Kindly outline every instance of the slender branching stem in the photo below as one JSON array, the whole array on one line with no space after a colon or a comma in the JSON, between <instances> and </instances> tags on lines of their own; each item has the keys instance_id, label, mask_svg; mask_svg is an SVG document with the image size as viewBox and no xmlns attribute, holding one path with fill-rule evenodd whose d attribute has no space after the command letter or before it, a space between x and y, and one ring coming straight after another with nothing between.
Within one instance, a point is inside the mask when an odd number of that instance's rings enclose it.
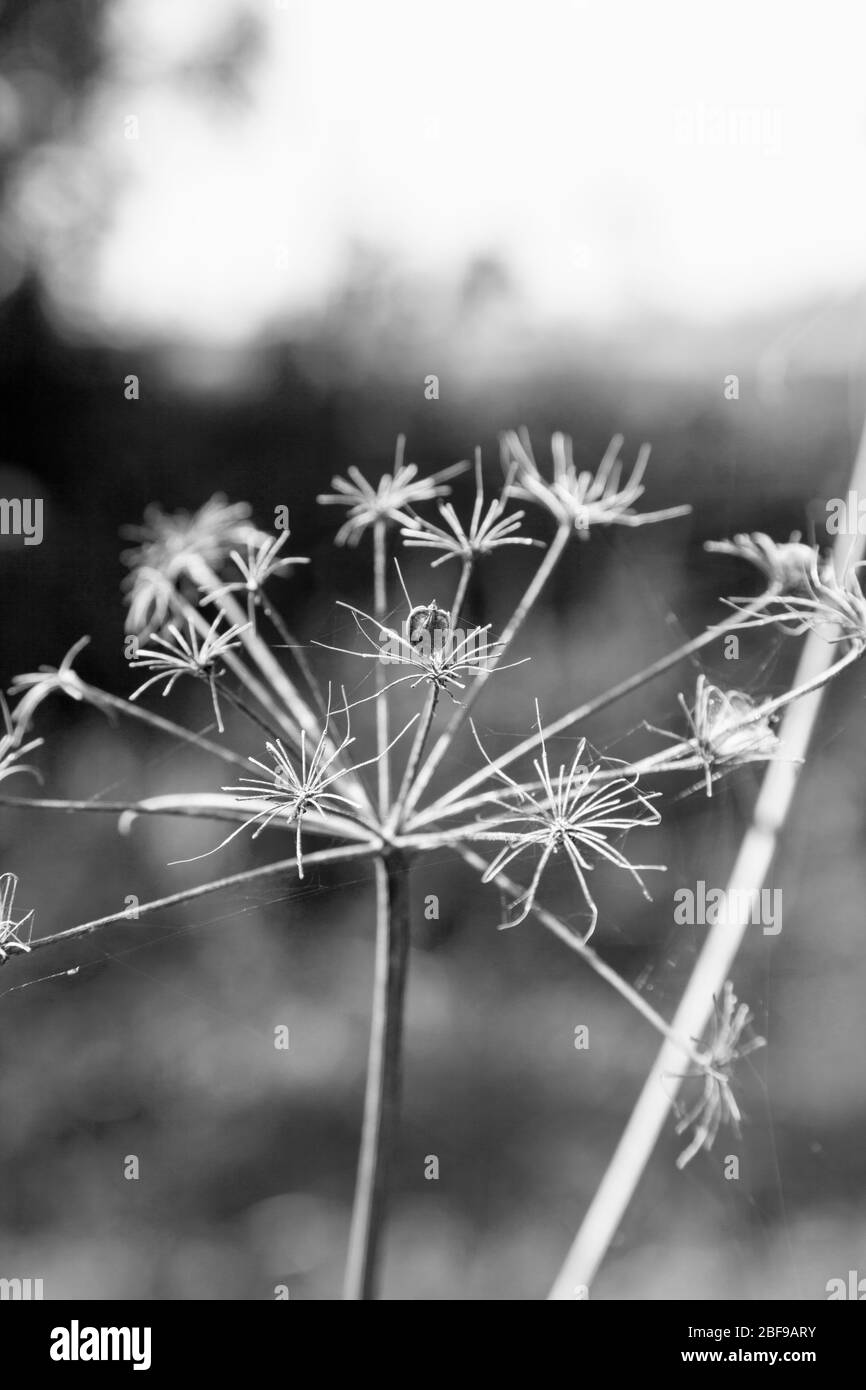
<instances>
[{"instance_id":1,"label":"slender branching stem","mask_svg":"<svg viewBox=\"0 0 866 1390\"><path fill-rule=\"evenodd\" d=\"M220 696L226 700L238 711L265 733L270 740L274 741L280 737L279 733L251 706L238 694L225 684L219 677L215 677Z\"/></svg>"},{"instance_id":2,"label":"slender branching stem","mask_svg":"<svg viewBox=\"0 0 866 1390\"><path fill-rule=\"evenodd\" d=\"M405 862L398 853L376 859L377 920L374 993L361 1142L343 1296L349 1300L370 1300L376 1295L379 1254L384 1219L388 1163L397 1128L399 1109L403 1022L409 939L408 884Z\"/></svg>"},{"instance_id":3,"label":"slender branching stem","mask_svg":"<svg viewBox=\"0 0 866 1390\"><path fill-rule=\"evenodd\" d=\"M427 693L425 705L416 733L399 791L385 828L390 833L395 833L399 828L404 806L414 781L432 725L439 698L439 687L432 684Z\"/></svg>"},{"instance_id":4,"label":"slender branching stem","mask_svg":"<svg viewBox=\"0 0 866 1390\"><path fill-rule=\"evenodd\" d=\"M493 673L500 658L519 631L545 586L572 535L571 522L565 522L560 525L534 576L497 643L498 655L491 656L468 690L419 771L406 803L406 814L411 813L429 784L442 759L446 754L489 678Z\"/></svg>"},{"instance_id":5,"label":"slender branching stem","mask_svg":"<svg viewBox=\"0 0 866 1390\"><path fill-rule=\"evenodd\" d=\"M318 682L301 643L295 638L278 611L271 603L263 589L261 595L262 611L275 630L285 648L290 652L306 682L321 717L326 717L327 707Z\"/></svg>"},{"instance_id":6,"label":"slender branching stem","mask_svg":"<svg viewBox=\"0 0 866 1390\"><path fill-rule=\"evenodd\" d=\"M296 870L298 866L298 858L292 857L233 874L138 905L132 914L130 909L107 915L31 941L30 952L78 939L120 922L136 924L146 914L186 903L226 889L244 885L264 877ZM365 844L339 846L304 854L304 866L368 858L375 847Z\"/></svg>"},{"instance_id":7,"label":"slender branching stem","mask_svg":"<svg viewBox=\"0 0 866 1390\"><path fill-rule=\"evenodd\" d=\"M415 828L438 818L451 803L460 800L470 791L523 756L582 720L597 713L640 688L721 636L740 626L764 606L772 595L763 595L746 610L712 627L590 700L583 703L528 737L459 783L407 822L407 828Z\"/></svg>"},{"instance_id":8,"label":"slender branching stem","mask_svg":"<svg viewBox=\"0 0 866 1390\"><path fill-rule=\"evenodd\" d=\"M463 558L461 572L451 610L451 622L453 628L458 629L467 591L473 569L473 558L471 554Z\"/></svg>"},{"instance_id":9,"label":"slender branching stem","mask_svg":"<svg viewBox=\"0 0 866 1390\"><path fill-rule=\"evenodd\" d=\"M711 928L680 1003L673 1025L678 1032L700 1038L712 1015L715 1001L724 986L751 920L749 904L765 883L792 805L799 772L794 761L769 763L749 826L732 869L725 898L738 906L721 913ZM644 1172L681 1084L670 1045L666 1043L657 1055L614 1154L548 1297L562 1302L585 1296L614 1238ZM829 673L834 674L862 654L862 646L853 646L842 660L830 665L830 647L816 631L808 633L794 681L800 698L787 709L780 736L793 760L804 760L820 710ZM850 483L855 492L866 487L866 430L864 425ZM845 559L851 566L862 558L865 538L858 536ZM835 553L841 557L843 541L836 539Z\"/></svg>"},{"instance_id":10,"label":"slender branching stem","mask_svg":"<svg viewBox=\"0 0 866 1390\"><path fill-rule=\"evenodd\" d=\"M703 1055L685 1035L680 1034L629 984L559 918L543 907L534 903L531 909L532 915L571 949L598 975L610 985L646 1020L696 1066L703 1065ZM461 848L459 852L466 863L483 874L489 865L481 856L469 849ZM515 896L524 891L506 875L500 872L495 877L495 881L507 892Z\"/></svg>"},{"instance_id":11,"label":"slender branching stem","mask_svg":"<svg viewBox=\"0 0 866 1390\"><path fill-rule=\"evenodd\" d=\"M256 700L280 726L283 735L297 748L300 743L300 725L278 701L273 698L267 686L260 681L239 658L235 651L229 651L223 654L222 660ZM173 601L178 612L191 623L201 635L205 635L211 627L203 614L176 590ZM220 601L220 606L232 625L245 625L246 619L244 611L231 595L225 595ZM239 636L249 651L250 634L248 629ZM204 565L204 573L209 576L209 583L216 584L216 576ZM252 646L267 649L257 636Z\"/></svg>"},{"instance_id":12,"label":"slender branching stem","mask_svg":"<svg viewBox=\"0 0 866 1390\"><path fill-rule=\"evenodd\" d=\"M385 667L380 659L375 664L375 682L378 695L376 702L376 722L378 761L377 768L378 804L380 818L384 821L388 814L390 803L390 759L388 751L389 737L389 709ZM374 615L379 622L384 624L387 617L387 586L386 577L387 555L387 537L385 520L381 519L375 522L373 534L374 574Z\"/></svg>"},{"instance_id":13,"label":"slender branching stem","mask_svg":"<svg viewBox=\"0 0 866 1390\"><path fill-rule=\"evenodd\" d=\"M82 683L85 698L98 708L109 708L130 718L146 724L162 733L186 742L229 763L246 768L248 763L246 758L230 749L176 723L152 712L145 707L115 696L96 687Z\"/></svg>"},{"instance_id":14,"label":"slender branching stem","mask_svg":"<svg viewBox=\"0 0 866 1390\"><path fill-rule=\"evenodd\" d=\"M21 809L31 809L62 812L90 812L123 815L170 815L201 819L228 821L246 820L248 816L245 810L232 811L229 807L203 807L179 804L171 806L150 805L146 802L61 799L57 798L32 798L9 796L0 796L0 806Z\"/></svg>"}]
</instances>

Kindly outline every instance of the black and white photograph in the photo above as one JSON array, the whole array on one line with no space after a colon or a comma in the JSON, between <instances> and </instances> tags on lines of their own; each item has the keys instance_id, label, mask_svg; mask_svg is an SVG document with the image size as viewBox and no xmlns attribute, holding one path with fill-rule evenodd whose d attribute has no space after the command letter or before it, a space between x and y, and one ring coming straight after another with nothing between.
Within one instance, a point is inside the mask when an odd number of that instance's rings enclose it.
<instances>
[{"instance_id":1,"label":"black and white photograph","mask_svg":"<svg viewBox=\"0 0 866 1390\"><path fill-rule=\"evenodd\" d=\"M34 1302L61 1305L31 1364L120 1360L160 1372L156 1304L366 1301L692 1304L670 1335L668 1361L822 1362L813 1304L866 1300L866 741L866 100L863 5L621 0L435 0L0 0L0 1314L0 1328ZM301 1310L271 1311L270 1326L297 1327ZM569 1326L601 1334L591 1307Z\"/></svg>"}]
</instances>

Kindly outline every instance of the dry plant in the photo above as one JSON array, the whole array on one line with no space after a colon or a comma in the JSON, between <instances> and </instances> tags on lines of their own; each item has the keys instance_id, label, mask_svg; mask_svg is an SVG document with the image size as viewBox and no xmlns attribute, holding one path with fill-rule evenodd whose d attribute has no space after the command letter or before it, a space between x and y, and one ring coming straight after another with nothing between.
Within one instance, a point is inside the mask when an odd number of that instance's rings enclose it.
<instances>
[{"instance_id":1,"label":"dry plant","mask_svg":"<svg viewBox=\"0 0 866 1390\"><path fill-rule=\"evenodd\" d=\"M716 1025L705 1044L678 1023L671 1025L586 942L595 929L604 942L604 903L589 883L600 861L627 874L648 897L642 874L664 866L632 864L623 843L632 829L650 830L661 822L662 791L648 780L692 772L710 797L717 779L739 765L784 756L775 725L781 711L821 687L860 657L866 645L866 604L853 568L841 574L797 536L779 544L758 533L707 547L739 556L759 569L765 585L755 599L733 598L722 620L619 684L550 719L537 702L526 718L532 732L492 758L470 718L489 681L529 658L519 644L527 620L568 546L587 544L601 527L635 528L679 519L689 506L640 511L649 450L643 445L631 470L624 472L618 435L595 470L577 468L568 436L552 436L550 469L539 465L523 430L502 437L503 483L494 500L485 499L480 456L475 454L475 502L465 520L447 496L464 463L424 477L406 461L401 437L393 470L373 483L352 467L319 502L344 509L337 544L372 542L371 610L343 605L355 642L337 649L374 674L375 693L353 703L323 686L285 620L274 589L304 558L284 556L288 526L269 534L254 525L248 506L216 496L193 514L149 508L125 555L131 674L150 673L126 699L91 685L75 669L87 639L75 643L59 665L14 678L0 736L0 781L30 769L19 760L43 741L31 734L42 702L54 693L148 725L161 735L193 745L214 761L212 786L128 803L3 796L1 804L77 811L188 816L227 821L233 828L200 859L213 859L236 836L290 836L290 854L138 906L138 918L235 885L355 859L372 863L376 896L375 983L360 1152L344 1292L350 1300L375 1297L387 1198L387 1165L397 1121L409 931L409 878L415 862L448 846L509 902L504 928L532 919L560 938L658 1032L680 1060L680 1073L699 1078L699 1100L680 1113L677 1131L689 1137L680 1165L711 1146L721 1123L739 1126L734 1064L762 1041L747 1036L750 1014L725 980L707 994L704 1020L717 1002ZM758 699L699 680L694 694L681 693L682 732L654 731L664 743L635 763L593 756L579 729L587 719L727 633L766 628L828 635L835 659L782 695ZM509 546L542 547L538 564L503 631L462 625L465 598L475 568ZM0 965L129 919L126 910L33 937L33 914L16 915L14 873L0 878ZM157 687L166 698L184 676L205 685L215 720L200 734L148 707ZM455 589L426 605L411 601L391 546L426 552L438 577L455 561ZM555 858L568 864L581 933L543 902L549 866ZM357 755L351 710L369 700L375 707L375 741ZM520 534L526 507L542 508L554 527L547 545ZM395 688L418 707L399 732L392 732L391 697ZM222 715L231 706L250 732L241 752L230 744ZM471 728L477 763L471 772L448 753ZM551 763L551 739L567 733L574 741L564 763ZM406 607L399 622L391 619L390 589Z\"/></svg>"}]
</instances>

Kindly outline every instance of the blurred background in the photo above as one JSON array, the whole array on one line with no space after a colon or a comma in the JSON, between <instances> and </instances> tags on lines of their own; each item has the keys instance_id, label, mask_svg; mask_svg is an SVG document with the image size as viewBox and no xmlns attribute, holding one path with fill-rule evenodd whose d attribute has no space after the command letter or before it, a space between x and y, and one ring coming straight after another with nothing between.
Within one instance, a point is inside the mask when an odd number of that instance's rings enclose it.
<instances>
[{"instance_id":1,"label":"blurred background","mask_svg":"<svg viewBox=\"0 0 866 1390\"><path fill-rule=\"evenodd\" d=\"M0 536L0 681L59 658L85 632L92 641L77 667L90 682L126 694L119 530L152 502L194 509L218 490L250 502L265 527L279 504L291 508L292 552L312 559L278 589L286 619L303 640L353 645L338 598L370 607L370 549L335 550L336 514L314 498L353 463L373 479L390 467L399 431L422 469L442 468L481 446L490 490L498 486L498 431L525 423L544 461L553 429L572 433L579 461L594 466L613 432L653 444L646 508L691 501L693 516L634 532L613 528L567 554L520 644L532 662L489 683L477 720L491 755L531 728L534 696L552 718L718 618L720 596L756 590L758 575L702 551L703 541L757 528L784 540L795 527L823 544L824 499L844 495L866 408L866 106L861 75L864 13L854 0L827 0L817 18L770 0L759 7L546 0L534 8L297 0L5 0L0 9L0 496L44 498L43 544ZM347 867L297 880L269 879L6 966L0 974L0 1277L43 1277L46 1297L191 1299L334 1298L340 1290L359 1133L374 946L369 874ZM443 850L415 872L403 1129L395 1162L384 1298L535 1300L545 1295L630 1113L657 1043L649 1028L536 923L499 933L500 899ZM600 1299L823 1299L828 1279L866 1272L864 1022L862 678L855 668L829 693L771 884L784 892L781 934L750 930L733 979L769 1045L740 1069L744 1131L678 1173L672 1120L592 1294ZM0 871L14 871L41 935L287 852L239 839L212 861L169 869L167 861L212 847L219 827L146 819L122 837L113 817L0 810ZM692 968L704 929L673 924L673 891L700 880L723 887L759 781L749 767L723 781L711 801L669 778L660 829L629 843L632 859L668 864L645 903L628 877L598 869L599 950L669 1018ZM221 785L222 768L56 698L38 712L45 796L123 798ZM655 746L640 722L680 729L676 692L692 692L698 672L753 694L786 689L798 644L760 631L728 662L718 646L581 729L599 750L627 758ZM538 552L515 550L488 561L470 595L470 618L501 628ZM417 602L449 601L455 576L406 553L407 584ZM548 878L543 898L578 928L585 919L566 872ZM312 648L323 675L364 694L361 664ZM166 712L205 727L207 695L179 685ZM724 1180L725 1154L741 1154L740 1180ZM549 540L549 520L536 513L528 532ZM290 1028L289 1052L274 1050L276 1026ZM453 493L464 514L472 491L459 479ZM426 895L439 896L439 920L424 919ZM139 1180L124 1179L126 1156L139 1157ZM468 743L443 772L466 771Z\"/></svg>"}]
</instances>

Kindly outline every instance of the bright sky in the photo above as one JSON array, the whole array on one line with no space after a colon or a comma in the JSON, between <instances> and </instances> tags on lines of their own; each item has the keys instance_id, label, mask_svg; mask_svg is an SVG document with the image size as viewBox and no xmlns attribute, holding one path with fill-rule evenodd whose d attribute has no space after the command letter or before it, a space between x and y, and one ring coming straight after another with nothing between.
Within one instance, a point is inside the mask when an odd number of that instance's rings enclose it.
<instances>
[{"instance_id":1,"label":"bright sky","mask_svg":"<svg viewBox=\"0 0 866 1390\"><path fill-rule=\"evenodd\" d=\"M92 272L64 276L61 293L79 309L118 332L173 333L236 345L285 312L317 305L339 272L352 238L382 246L407 270L454 275L474 253L501 252L533 308L546 317L607 322L645 306L710 318L860 284L866 263L866 9L861 0L824 0L820 6L788 0L592 0L435 0L116 0L108 25L116 70L87 117L86 144L117 176ZM232 17L248 9L264 25L265 47L251 60L249 104L220 105L176 69L215 45ZM126 116L138 117L139 139L124 139Z\"/></svg>"}]
</instances>

